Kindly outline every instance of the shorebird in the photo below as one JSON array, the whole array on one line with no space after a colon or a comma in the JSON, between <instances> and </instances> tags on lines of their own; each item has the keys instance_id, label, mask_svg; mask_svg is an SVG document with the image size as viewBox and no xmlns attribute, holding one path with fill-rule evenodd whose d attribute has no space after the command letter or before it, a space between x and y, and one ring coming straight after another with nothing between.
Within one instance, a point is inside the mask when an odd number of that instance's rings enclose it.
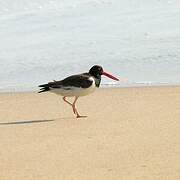
<instances>
[{"instance_id":1,"label":"shorebird","mask_svg":"<svg viewBox=\"0 0 180 180\"><path fill-rule=\"evenodd\" d=\"M59 95L63 96L63 100L71 106L73 110L73 112L76 116L78 118L82 117L86 117L87 116L82 116L79 114L75 105L77 101L80 96L84 96L96 91L94 90L100 86L101 79L101 75L104 75L114 80L119 81L119 79L108 73L104 71L102 67L97 65L95 65L88 71L90 72L74 75L70 76L64 79L63 80L50 82L46 84L39 85L41 88L39 92L40 93L48 91L52 92ZM75 97L73 104L66 99L68 97Z\"/></svg>"}]
</instances>

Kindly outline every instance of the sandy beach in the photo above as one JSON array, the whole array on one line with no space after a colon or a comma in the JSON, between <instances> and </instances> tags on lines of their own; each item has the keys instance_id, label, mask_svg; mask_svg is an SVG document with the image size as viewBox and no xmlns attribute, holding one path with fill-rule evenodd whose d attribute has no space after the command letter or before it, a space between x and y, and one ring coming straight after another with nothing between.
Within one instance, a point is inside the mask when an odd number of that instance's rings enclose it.
<instances>
[{"instance_id":1,"label":"sandy beach","mask_svg":"<svg viewBox=\"0 0 180 180\"><path fill-rule=\"evenodd\" d=\"M79 99L77 104L79 112L83 115L87 115L87 118L76 119L73 114L71 107L63 102L60 97L50 93L45 93L39 94L35 92L29 93L0 93L0 180L121 180L180 180L180 87L173 86L171 87L157 87L105 88L98 89L94 94Z\"/></svg>"}]
</instances>

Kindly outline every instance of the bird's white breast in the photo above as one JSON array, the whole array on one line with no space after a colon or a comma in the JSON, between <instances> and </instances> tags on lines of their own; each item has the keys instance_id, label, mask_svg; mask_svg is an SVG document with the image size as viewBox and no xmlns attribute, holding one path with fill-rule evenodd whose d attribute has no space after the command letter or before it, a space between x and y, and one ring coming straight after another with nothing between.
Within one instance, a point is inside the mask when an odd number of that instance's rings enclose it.
<instances>
[{"instance_id":1,"label":"bird's white breast","mask_svg":"<svg viewBox=\"0 0 180 180\"><path fill-rule=\"evenodd\" d=\"M49 91L59 95L71 97L74 96L80 97L78 96L85 96L89 94L94 92L96 88L95 82L94 78L90 77L89 80L91 80L93 82L91 86L87 88L76 87L72 86L68 86L57 89L52 89Z\"/></svg>"}]
</instances>

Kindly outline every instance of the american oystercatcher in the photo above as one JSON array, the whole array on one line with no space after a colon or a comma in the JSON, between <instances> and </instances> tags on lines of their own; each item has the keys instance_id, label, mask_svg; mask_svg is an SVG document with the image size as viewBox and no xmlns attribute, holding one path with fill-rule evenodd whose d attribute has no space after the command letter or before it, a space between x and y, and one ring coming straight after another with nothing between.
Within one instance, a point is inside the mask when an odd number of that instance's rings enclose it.
<instances>
[{"instance_id":1,"label":"american oystercatcher","mask_svg":"<svg viewBox=\"0 0 180 180\"><path fill-rule=\"evenodd\" d=\"M89 72L81 74L75 75L70 76L64 79L63 80L50 82L46 84L39 85L41 88L39 92L40 93L48 91L52 92L59 95L63 96L63 100L67 103L72 107L73 111L77 118L83 117L87 117L86 116L82 116L79 114L75 105L77 101L80 96L84 96L96 91L94 90L100 86L101 79L101 75L104 75L114 80L119 81L119 79L115 77L104 71L102 67L97 65L94 65L89 71ZM74 102L72 103L68 101L67 101L66 97L75 97Z\"/></svg>"}]
</instances>

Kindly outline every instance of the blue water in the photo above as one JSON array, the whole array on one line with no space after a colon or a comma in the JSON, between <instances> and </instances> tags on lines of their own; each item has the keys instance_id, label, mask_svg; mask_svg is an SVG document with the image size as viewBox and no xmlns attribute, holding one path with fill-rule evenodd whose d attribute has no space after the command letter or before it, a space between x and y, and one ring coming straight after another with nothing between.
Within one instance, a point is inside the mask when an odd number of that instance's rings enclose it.
<instances>
[{"instance_id":1,"label":"blue water","mask_svg":"<svg viewBox=\"0 0 180 180\"><path fill-rule=\"evenodd\" d=\"M120 78L122 80L117 84L112 85L125 86L133 86L139 84L151 85L172 84L180 84L180 12L179 8L180 2L177 0L168 0L160 1L158 0L146 1L137 0L133 1L129 0L125 1L121 0L96 0L92 1L72 0L68 1L48 0L34 0L30 1L24 0L6 1L0 0L0 91L6 91L33 90L37 88L38 84L45 83L52 80L59 80L69 75L88 71L91 66L95 64L102 65L105 70ZM110 84L115 82L103 77L102 84Z\"/></svg>"}]
</instances>

